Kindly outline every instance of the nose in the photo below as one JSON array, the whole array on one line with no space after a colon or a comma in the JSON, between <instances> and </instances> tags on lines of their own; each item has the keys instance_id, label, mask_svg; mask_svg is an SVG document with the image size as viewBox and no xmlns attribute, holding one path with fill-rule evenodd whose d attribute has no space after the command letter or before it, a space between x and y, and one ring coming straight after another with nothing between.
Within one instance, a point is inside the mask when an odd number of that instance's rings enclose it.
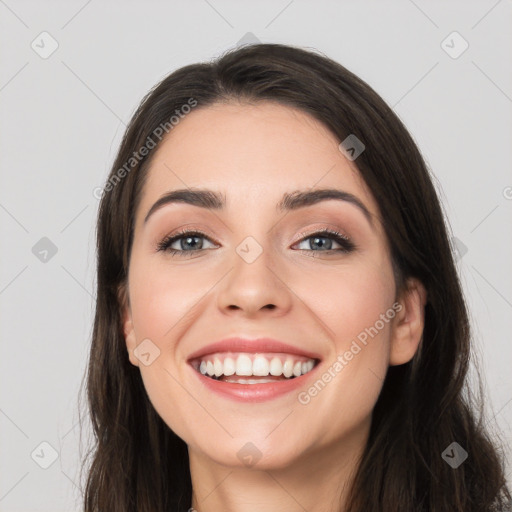
<instances>
[{"instance_id":1,"label":"nose","mask_svg":"<svg viewBox=\"0 0 512 512\"><path fill-rule=\"evenodd\" d=\"M253 318L262 315L282 316L291 308L293 292L281 277L278 269L269 251L264 251L255 261L248 263L236 253L233 259L232 269L221 282L217 299L219 308L225 315L240 315Z\"/></svg>"}]
</instances>

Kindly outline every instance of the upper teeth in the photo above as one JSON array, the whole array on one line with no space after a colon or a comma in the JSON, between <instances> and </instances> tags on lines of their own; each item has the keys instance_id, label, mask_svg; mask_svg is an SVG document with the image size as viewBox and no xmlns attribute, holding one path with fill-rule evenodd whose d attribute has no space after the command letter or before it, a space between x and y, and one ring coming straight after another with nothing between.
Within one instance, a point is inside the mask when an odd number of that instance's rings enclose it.
<instances>
[{"instance_id":1,"label":"upper teeth","mask_svg":"<svg viewBox=\"0 0 512 512\"><path fill-rule=\"evenodd\" d=\"M198 370L204 375L219 377L223 375L230 376L235 374L239 376L265 376L269 375L276 376L284 375L287 378L300 376L310 371L315 366L315 360L299 356L283 355L275 355L269 356L258 354L254 354L240 353L242 354L218 355L206 356L200 360Z\"/></svg>"}]
</instances>

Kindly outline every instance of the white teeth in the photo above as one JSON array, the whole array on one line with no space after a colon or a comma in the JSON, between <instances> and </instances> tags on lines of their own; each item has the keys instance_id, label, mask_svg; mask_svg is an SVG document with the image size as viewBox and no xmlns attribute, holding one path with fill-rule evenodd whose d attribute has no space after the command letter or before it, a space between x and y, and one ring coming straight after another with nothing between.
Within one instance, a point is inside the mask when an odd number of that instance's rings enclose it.
<instances>
[{"instance_id":1,"label":"white teeth","mask_svg":"<svg viewBox=\"0 0 512 512\"><path fill-rule=\"evenodd\" d=\"M222 375L223 373L223 364L220 360L219 358L215 358L214 361L214 368L215 376L218 377Z\"/></svg>"},{"instance_id":2,"label":"white teeth","mask_svg":"<svg viewBox=\"0 0 512 512\"><path fill-rule=\"evenodd\" d=\"M221 354L216 354L201 360L196 368L201 374L218 379L222 376L226 377L235 376L251 377L252 376L265 377L269 375L277 377L282 376L288 379L306 374L314 368L315 362L313 359L296 361L293 356L285 356L283 355L271 357L260 354L254 354L242 353L237 356L230 355L225 357ZM267 379L237 379L245 383L266 382L272 381ZM222 380L229 382L234 382L233 379L226 378Z\"/></svg>"},{"instance_id":3,"label":"white teeth","mask_svg":"<svg viewBox=\"0 0 512 512\"><path fill-rule=\"evenodd\" d=\"M224 375L226 376L230 376L236 373L236 367L235 362L232 358L228 357L224 359Z\"/></svg>"},{"instance_id":4,"label":"white teeth","mask_svg":"<svg viewBox=\"0 0 512 512\"><path fill-rule=\"evenodd\" d=\"M242 354L238 356L236 363L236 375L243 376L249 376L253 375L252 370L252 362L249 356Z\"/></svg>"},{"instance_id":5,"label":"white teeth","mask_svg":"<svg viewBox=\"0 0 512 512\"><path fill-rule=\"evenodd\" d=\"M291 359L287 359L283 365L283 375L288 378L292 376L293 374L293 362Z\"/></svg>"},{"instance_id":6,"label":"white teeth","mask_svg":"<svg viewBox=\"0 0 512 512\"><path fill-rule=\"evenodd\" d=\"M280 359L276 357L275 357L271 360L270 365L270 374L274 376L278 376L282 374L282 364Z\"/></svg>"},{"instance_id":7,"label":"white teeth","mask_svg":"<svg viewBox=\"0 0 512 512\"><path fill-rule=\"evenodd\" d=\"M256 356L252 364L252 374L255 376L267 376L269 373L269 366L270 366L268 361L265 357L261 356Z\"/></svg>"}]
</instances>

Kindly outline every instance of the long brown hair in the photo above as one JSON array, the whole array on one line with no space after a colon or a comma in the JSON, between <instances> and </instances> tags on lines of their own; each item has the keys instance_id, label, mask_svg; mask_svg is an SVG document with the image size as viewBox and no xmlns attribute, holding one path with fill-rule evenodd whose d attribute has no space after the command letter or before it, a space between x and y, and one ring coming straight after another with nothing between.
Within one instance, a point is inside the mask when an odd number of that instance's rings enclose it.
<instances>
[{"instance_id":1,"label":"long brown hair","mask_svg":"<svg viewBox=\"0 0 512 512\"><path fill-rule=\"evenodd\" d=\"M151 139L157 148L162 125L167 133L173 129L169 120L187 104L199 109L222 101L272 101L298 108L324 123L341 142L352 133L365 144L365 150L354 163L377 201L390 245L399 289L408 277L417 277L424 285L428 294L422 343L411 363L390 367L373 414L371 433L350 493L345 512L487 512L504 509L511 496L506 484L500 444L490 436L490 427L484 424L482 402L469 391L467 377L470 361L470 330L468 316L452 253L445 219L428 169L411 136L394 112L369 85L338 63L317 52L279 44L260 44L233 49L211 62L194 64L175 70L146 95L130 121L101 198L97 227L97 302L87 378L87 398L95 442L81 468L88 472L84 494L85 512L147 512L188 511L192 493L187 446L162 420L149 401L138 369L129 362L121 324L121 314L131 249L135 214L154 149L132 160L134 154ZM469 454L467 460L455 469L443 459L443 453L455 441Z\"/></svg>"}]
</instances>

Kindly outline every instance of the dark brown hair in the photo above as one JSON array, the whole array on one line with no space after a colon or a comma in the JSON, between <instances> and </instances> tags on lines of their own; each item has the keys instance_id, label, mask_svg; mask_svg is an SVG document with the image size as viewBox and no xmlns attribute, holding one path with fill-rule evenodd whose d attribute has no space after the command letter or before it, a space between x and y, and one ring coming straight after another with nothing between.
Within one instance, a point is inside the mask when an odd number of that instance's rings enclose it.
<instances>
[{"instance_id":1,"label":"dark brown hair","mask_svg":"<svg viewBox=\"0 0 512 512\"><path fill-rule=\"evenodd\" d=\"M196 110L220 102L248 102L271 101L301 109L326 125L341 142L352 133L365 144L365 150L354 163L377 202L390 246L399 289L409 276L420 279L428 293L422 343L411 363L390 367L374 410L370 436L352 487L346 512L487 512L503 510L511 498L504 476L503 456L496 439L491 440L489 426L484 425L482 400L469 391L466 378L470 361L470 330L468 316L448 237L448 230L430 173L414 141L398 117L373 89L341 65L315 51L277 44L260 44L233 49L212 62L193 64L174 71L145 96L127 128L101 200L97 228L97 301L87 377L87 397L94 438L84 495L85 512L180 512L189 509L192 494L187 446L161 419L148 399L139 370L129 362L121 321L121 306L127 298L126 287L135 215L151 159L157 148L135 161L129 159L184 105L197 100ZM441 454L454 441L467 451L468 459L455 469L444 461Z\"/></svg>"}]
</instances>

